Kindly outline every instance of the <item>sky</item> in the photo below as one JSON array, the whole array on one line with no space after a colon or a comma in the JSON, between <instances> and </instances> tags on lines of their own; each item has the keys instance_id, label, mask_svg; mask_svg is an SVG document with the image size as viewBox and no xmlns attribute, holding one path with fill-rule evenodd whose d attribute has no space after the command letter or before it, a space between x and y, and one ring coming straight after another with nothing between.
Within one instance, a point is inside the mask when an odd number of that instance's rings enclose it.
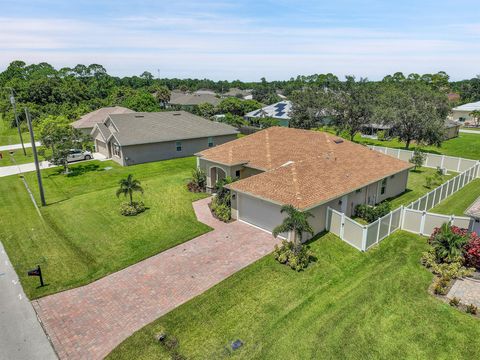
<instances>
[{"instance_id":1,"label":"sky","mask_svg":"<svg viewBox=\"0 0 480 360\"><path fill-rule=\"evenodd\" d=\"M284 80L301 75L331 72L340 77L351 75L377 80L388 74L400 71L406 73L430 73L445 70L453 80L469 79L480 73L480 5L477 0L394 0L323 1L285 0L230 1L224 0L115 0L0 0L0 70L5 69L12 60L22 60L28 63L48 62L57 67L96 63L104 65L110 74L120 76L140 75L144 71L149 71L157 77L208 78L215 80L230 80L257 81L263 76L270 80Z\"/></svg>"}]
</instances>

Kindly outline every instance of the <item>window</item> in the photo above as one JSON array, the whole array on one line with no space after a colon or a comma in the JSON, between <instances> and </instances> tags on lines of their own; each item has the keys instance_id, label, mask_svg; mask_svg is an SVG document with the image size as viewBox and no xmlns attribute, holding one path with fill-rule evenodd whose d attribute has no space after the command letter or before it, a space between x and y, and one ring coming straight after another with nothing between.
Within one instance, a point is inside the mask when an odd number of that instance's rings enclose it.
<instances>
[{"instance_id":1,"label":"window","mask_svg":"<svg viewBox=\"0 0 480 360\"><path fill-rule=\"evenodd\" d=\"M208 147L212 147L214 146L213 137L208 137Z\"/></svg>"},{"instance_id":2,"label":"window","mask_svg":"<svg viewBox=\"0 0 480 360\"><path fill-rule=\"evenodd\" d=\"M182 143L179 141L177 141L176 144L176 151L182 151Z\"/></svg>"},{"instance_id":3,"label":"window","mask_svg":"<svg viewBox=\"0 0 480 360\"><path fill-rule=\"evenodd\" d=\"M119 157L120 157L120 147L117 143L113 143L113 155Z\"/></svg>"},{"instance_id":4,"label":"window","mask_svg":"<svg viewBox=\"0 0 480 360\"><path fill-rule=\"evenodd\" d=\"M381 195L385 194L386 190L387 180L386 178L382 180L381 187Z\"/></svg>"},{"instance_id":5,"label":"window","mask_svg":"<svg viewBox=\"0 0 480 360\"><path fill-rule=\"evenodd\" d=\"M236 178L240 178L240 170L236 170L235 175Z\"/></svg>"}]
</instances>

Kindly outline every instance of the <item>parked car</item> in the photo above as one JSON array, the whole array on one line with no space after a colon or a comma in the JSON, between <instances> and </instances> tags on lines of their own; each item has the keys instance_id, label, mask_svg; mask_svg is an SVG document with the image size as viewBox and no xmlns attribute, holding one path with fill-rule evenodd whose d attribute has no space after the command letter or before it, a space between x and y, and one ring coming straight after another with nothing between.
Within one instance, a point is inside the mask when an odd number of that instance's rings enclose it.
<instances>
[{"instance_id":1,"label":"parked car","mask_svg":"<svg viewBox=\"0 0 480 360\"><path fill-rule=\"evenodd\" d=\"M83 160L89 160L93 158L93 156L91 152L89 151L85 151L78 149L71 149L67 158L67 161L70 162L78 161Z\"/></svg>"}]
</instances>

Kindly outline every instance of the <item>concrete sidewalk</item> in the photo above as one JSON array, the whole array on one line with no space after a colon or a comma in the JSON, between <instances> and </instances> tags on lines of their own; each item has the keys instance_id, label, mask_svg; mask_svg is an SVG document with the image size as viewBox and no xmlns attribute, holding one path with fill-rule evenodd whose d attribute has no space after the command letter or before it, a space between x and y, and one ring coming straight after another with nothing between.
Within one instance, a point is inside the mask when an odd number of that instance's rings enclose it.
<instances>
[{"instance_id":1,"label":"concrete sidewalk","mask_svg":"<svg viewBox=\"0 0 480 360\"><path fill-rule=\"evenodd\" d=\"M15 272L1 243L0 244L0 360L13 360L40 360L57 359L52 347L46 336L39 322L31 304L25 295Z\"/></svg>"},{"instance_id":2,"label":"concrete sidewalk","mask_svg":"<svg viewBox=\"0 0 480 360\"><path fill-rule=\"evenodd\" d=\"M28 172L35 171L35 163L26 163L28 164L23 164L10 166L6 166L0 167L0 177L3 177ZM51 164L47 161L40 162L40 169L47 169L51 167L55 167L56 166ZM93 153L94 160L98 160L102 161L107 160L105 156L99 153ZM70 165L80 163L85 161L78 161L70 163ZM90 161L92 160L85 160Z\"/></svg>"},{"instance_id":3,"label":"concrete sidewalk","mask_svg":"<svg viewBox=\"0 0 480 360\"><path fill-rule=\"evenodd\" d=\"M480 135L480 131L478 130L461 129L460 129L460 133L464 133L473 134Z\"/></svg>"},{"instance_id":4,"label":"concrete sidewalk","mask_svg":"<svg viewBox=\"0 0 480 360\"><path fill-rule=\"evenodd\" d=\"M0 146L0 152L3 151L14 150L23 148L21 144L12 144L10 145L4 145ZM31 147L31 143L29 141L28 143L24 143L24 147L26 148L30 148ZM35 142L36 146L41 146L41 143L37 141Z\"/></svg>"}]
</instances>

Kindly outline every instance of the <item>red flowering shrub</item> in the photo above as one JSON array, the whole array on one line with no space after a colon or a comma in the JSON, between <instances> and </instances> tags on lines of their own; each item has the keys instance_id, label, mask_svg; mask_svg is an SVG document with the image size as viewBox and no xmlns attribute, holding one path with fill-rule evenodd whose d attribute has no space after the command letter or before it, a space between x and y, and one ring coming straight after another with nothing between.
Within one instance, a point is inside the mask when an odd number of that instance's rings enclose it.
<instances>
[{"instance_id":1,"label":"red flowering shrub","mask_svg":"<svg viewBox=\"0 0 480 360\"><path fill-rule=\"evenodd\" d=\"M469 235L469 241L465 247L465 252L464 256L466 265L470 267L474 267L480 270L480 237L474 232Z\"/></svg>"},{"instance_id":2,"label":"red flowering shrub","mask_svg":"<svg viewBox=\"0 0 480 360\"><path fill-rule=\"evenodd\" d=\"M450 226L451 229L454 234L459 235L463 237L467 237L468 235L468 230L466 229L460 228L456 226ZM429 239L429 243L431 244L436 235L442 232L442 228L440 227L436 227L431 235Z\"/></svg>"}]
</instances>

